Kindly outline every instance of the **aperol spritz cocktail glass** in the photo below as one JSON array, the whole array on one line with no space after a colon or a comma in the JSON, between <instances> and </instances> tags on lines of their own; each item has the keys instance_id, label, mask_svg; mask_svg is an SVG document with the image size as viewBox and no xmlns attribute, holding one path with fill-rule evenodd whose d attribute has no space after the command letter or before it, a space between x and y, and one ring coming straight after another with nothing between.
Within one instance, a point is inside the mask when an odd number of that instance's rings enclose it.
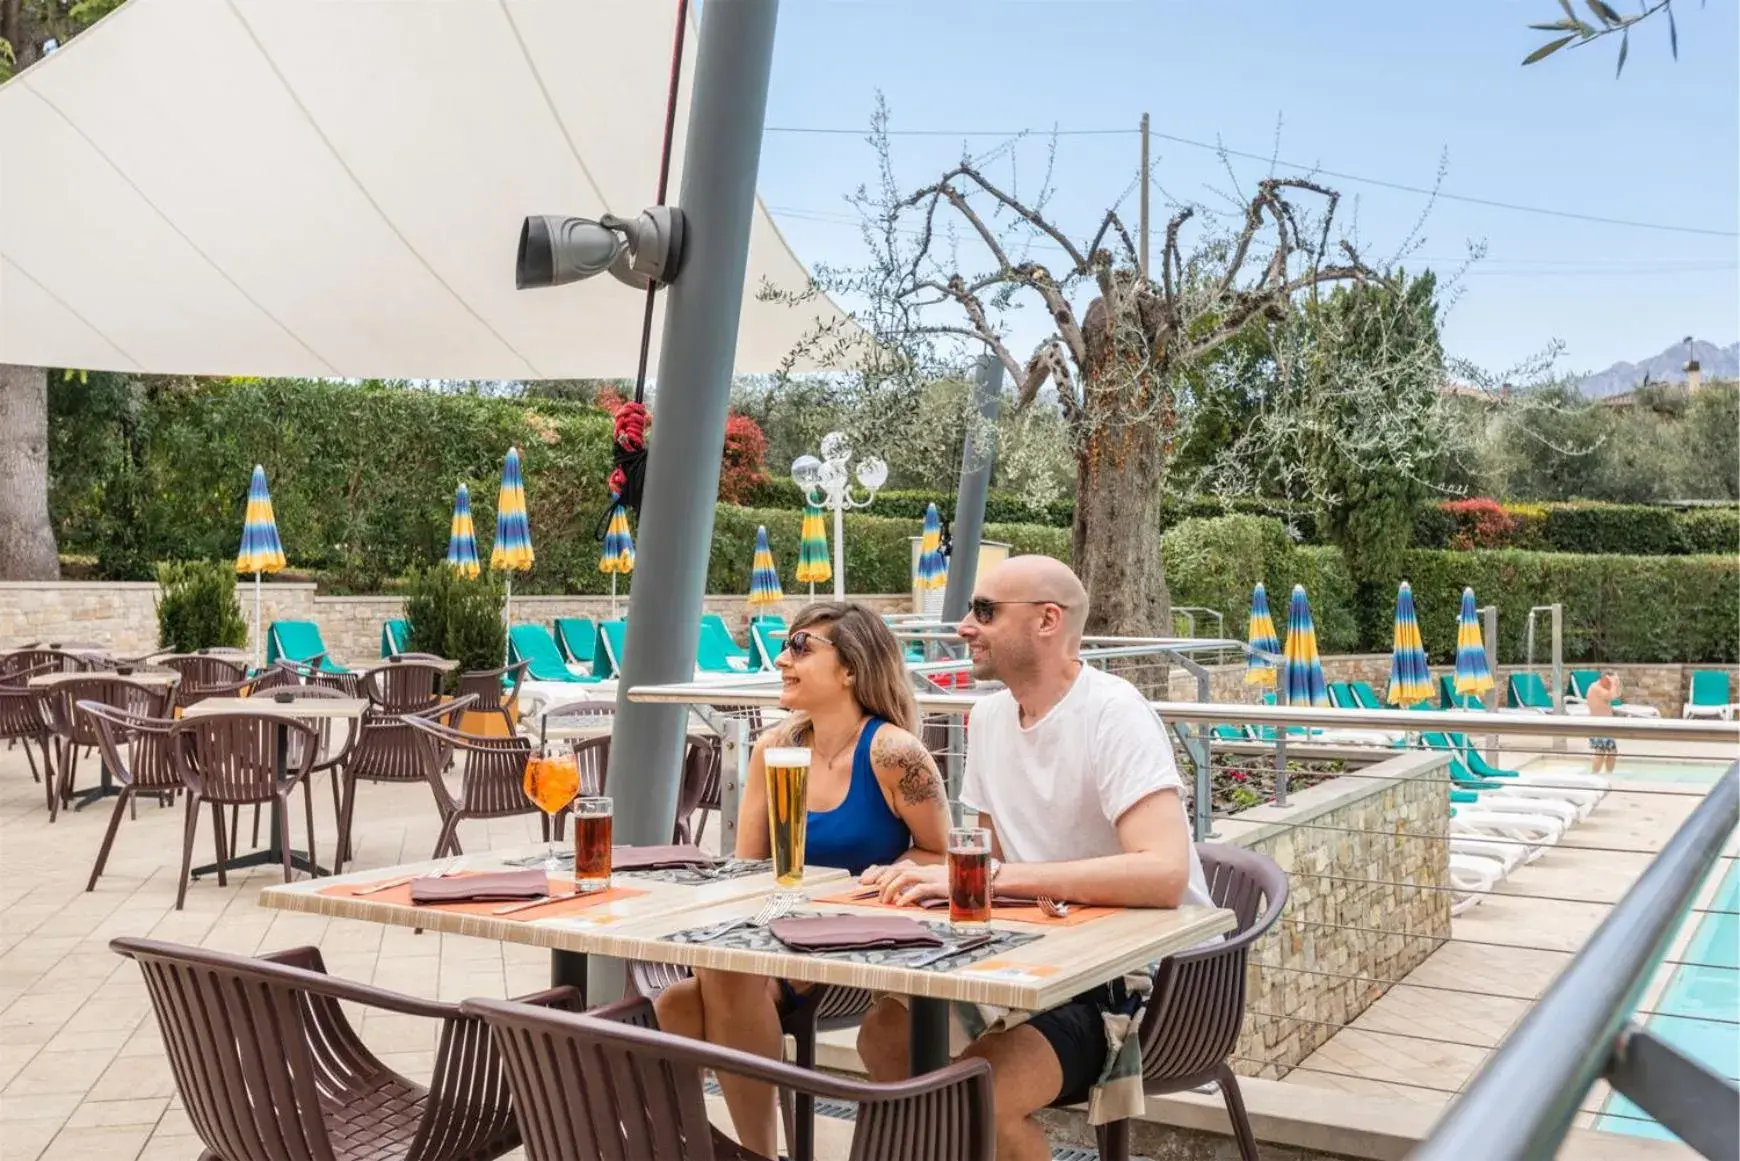
<instances>
[{"instance_id":1,"label":"aperol spritz cocktail glass","mask_svg":"<svg viewBox=\"0 0 1740 1161\"><path fill-rule=\"evenodd\" d=\"M559 746L535 751L528 758L523 784L525 795L547 816L551 836L544 865L547 872L554 874L562 870L553 839L556 817L569 806L579 791L579 774L575 756L565 743Z\"/></svg>"}]
</instances>

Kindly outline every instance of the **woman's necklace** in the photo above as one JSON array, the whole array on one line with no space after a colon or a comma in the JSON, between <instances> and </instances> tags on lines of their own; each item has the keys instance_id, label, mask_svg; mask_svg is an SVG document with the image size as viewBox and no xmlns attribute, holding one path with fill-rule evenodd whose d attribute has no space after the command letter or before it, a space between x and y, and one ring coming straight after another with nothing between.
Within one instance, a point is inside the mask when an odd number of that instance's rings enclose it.
<instances>
[{"instance_id":1,"label":"woman's necklace","mask_svg":"<svg viewBox=\"0 0 1740 1161\"><path fill-rule=\"evenodd\" d=\"M861 717L845 744L835 751L831 757L827 758L823 765L823 769L832 769L840 757L852 749L861 733L867 718Z\"/></svg>"}]
</instances>

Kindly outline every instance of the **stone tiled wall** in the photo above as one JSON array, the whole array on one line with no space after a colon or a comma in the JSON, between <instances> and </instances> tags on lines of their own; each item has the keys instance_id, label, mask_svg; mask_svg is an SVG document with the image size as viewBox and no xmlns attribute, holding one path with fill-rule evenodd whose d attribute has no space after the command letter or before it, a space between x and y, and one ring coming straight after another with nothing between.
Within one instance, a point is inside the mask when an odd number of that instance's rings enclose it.
<instances>
[{"instance_id":1,"label":"stone tiled wall","mask_svg":"<svg viewBox=\"0 0 1740 1161\"><path fill-rule=\"evenodd\" d=\"M36 641L75 641L102 644L124 655L145 653L157 647L155 604L159 587L153 583L89 582L0 582L0 648ZM402 600L395 596L338 597L317 595L314 583L267 583L261 586L262 625L281 619L311 620L320 625L323 638L336 660L365 662L378 656L381 623L402 614ZM550 624L558 616L610 617L612 605L608 597L523 596L513 599L514 620ZM705 597L704 607L725 617L727 624L740 635L746 631L750 609L740 594ZM907 594L851 596L880 613L910 612L911 600ZM252 583L243 582L237 594L251 632L253 621ZM772 610L789 618L809 603L808 597L790 597ZM626 612L626 596L618 603L618 611Z\"/></svg>"},{"instance_id":2,"label":"stone tiled wall","mask_svg":"<svg viewBox=\"0 0 1740 1161\"><path fill-rule=\"evenodd\" d=\"M1296 793L1288 807L1261 806L1216 824L1226 840L1265 853L1289 874L1290 898L1281 918L1250 952L1246 1018L1234 1066L1240 1074L1281 1077L1384 994L1387 985L1371 981L1401 979L1449 938L1451 929L1447 834L1449 815L1448 788L1439 754L1405 754Z\"/></svg>"}]
</instances>

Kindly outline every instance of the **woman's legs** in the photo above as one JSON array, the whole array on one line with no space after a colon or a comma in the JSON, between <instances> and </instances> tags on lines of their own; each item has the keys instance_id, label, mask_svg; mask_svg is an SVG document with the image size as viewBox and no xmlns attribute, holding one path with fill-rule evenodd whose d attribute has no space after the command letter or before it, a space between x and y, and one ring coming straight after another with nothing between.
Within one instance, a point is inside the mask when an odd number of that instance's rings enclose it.
<instances>
[{"instance_id":1,"label":"woman's legs","mask_svg":"<svg viewBox=\"0 0 1740 1161\"><path fill-rule=\"evenodd\" d=\"M760 1055L775 1060L781 1058L782 1037L777 1006L778 983L764 977L701 969L694 976L665 990L654 1003L661 1030ZM741 1145L770 1158L776 1155L776 1106L773 1086L723 1072L716 1074Z\"/></svg>"}]
</instances>

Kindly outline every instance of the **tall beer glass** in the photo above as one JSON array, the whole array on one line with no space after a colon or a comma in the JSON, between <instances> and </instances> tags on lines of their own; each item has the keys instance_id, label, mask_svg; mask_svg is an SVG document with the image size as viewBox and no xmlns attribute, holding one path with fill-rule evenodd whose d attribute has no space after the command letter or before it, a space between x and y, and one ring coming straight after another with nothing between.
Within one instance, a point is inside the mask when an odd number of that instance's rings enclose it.
<instances>
[{"instance_id":1,"label":"tall beer glass","mask_svg":"<svg viewBox=\"0 0 1740 1161\"><path fill-rule=\"evenodd\" d=\"M811 750L804 747L772 747L764 755L770 839L776 882L780 888L799 888L803 881L807 824L807 784L811 761Z\"/></svg>"}]
</instances>

